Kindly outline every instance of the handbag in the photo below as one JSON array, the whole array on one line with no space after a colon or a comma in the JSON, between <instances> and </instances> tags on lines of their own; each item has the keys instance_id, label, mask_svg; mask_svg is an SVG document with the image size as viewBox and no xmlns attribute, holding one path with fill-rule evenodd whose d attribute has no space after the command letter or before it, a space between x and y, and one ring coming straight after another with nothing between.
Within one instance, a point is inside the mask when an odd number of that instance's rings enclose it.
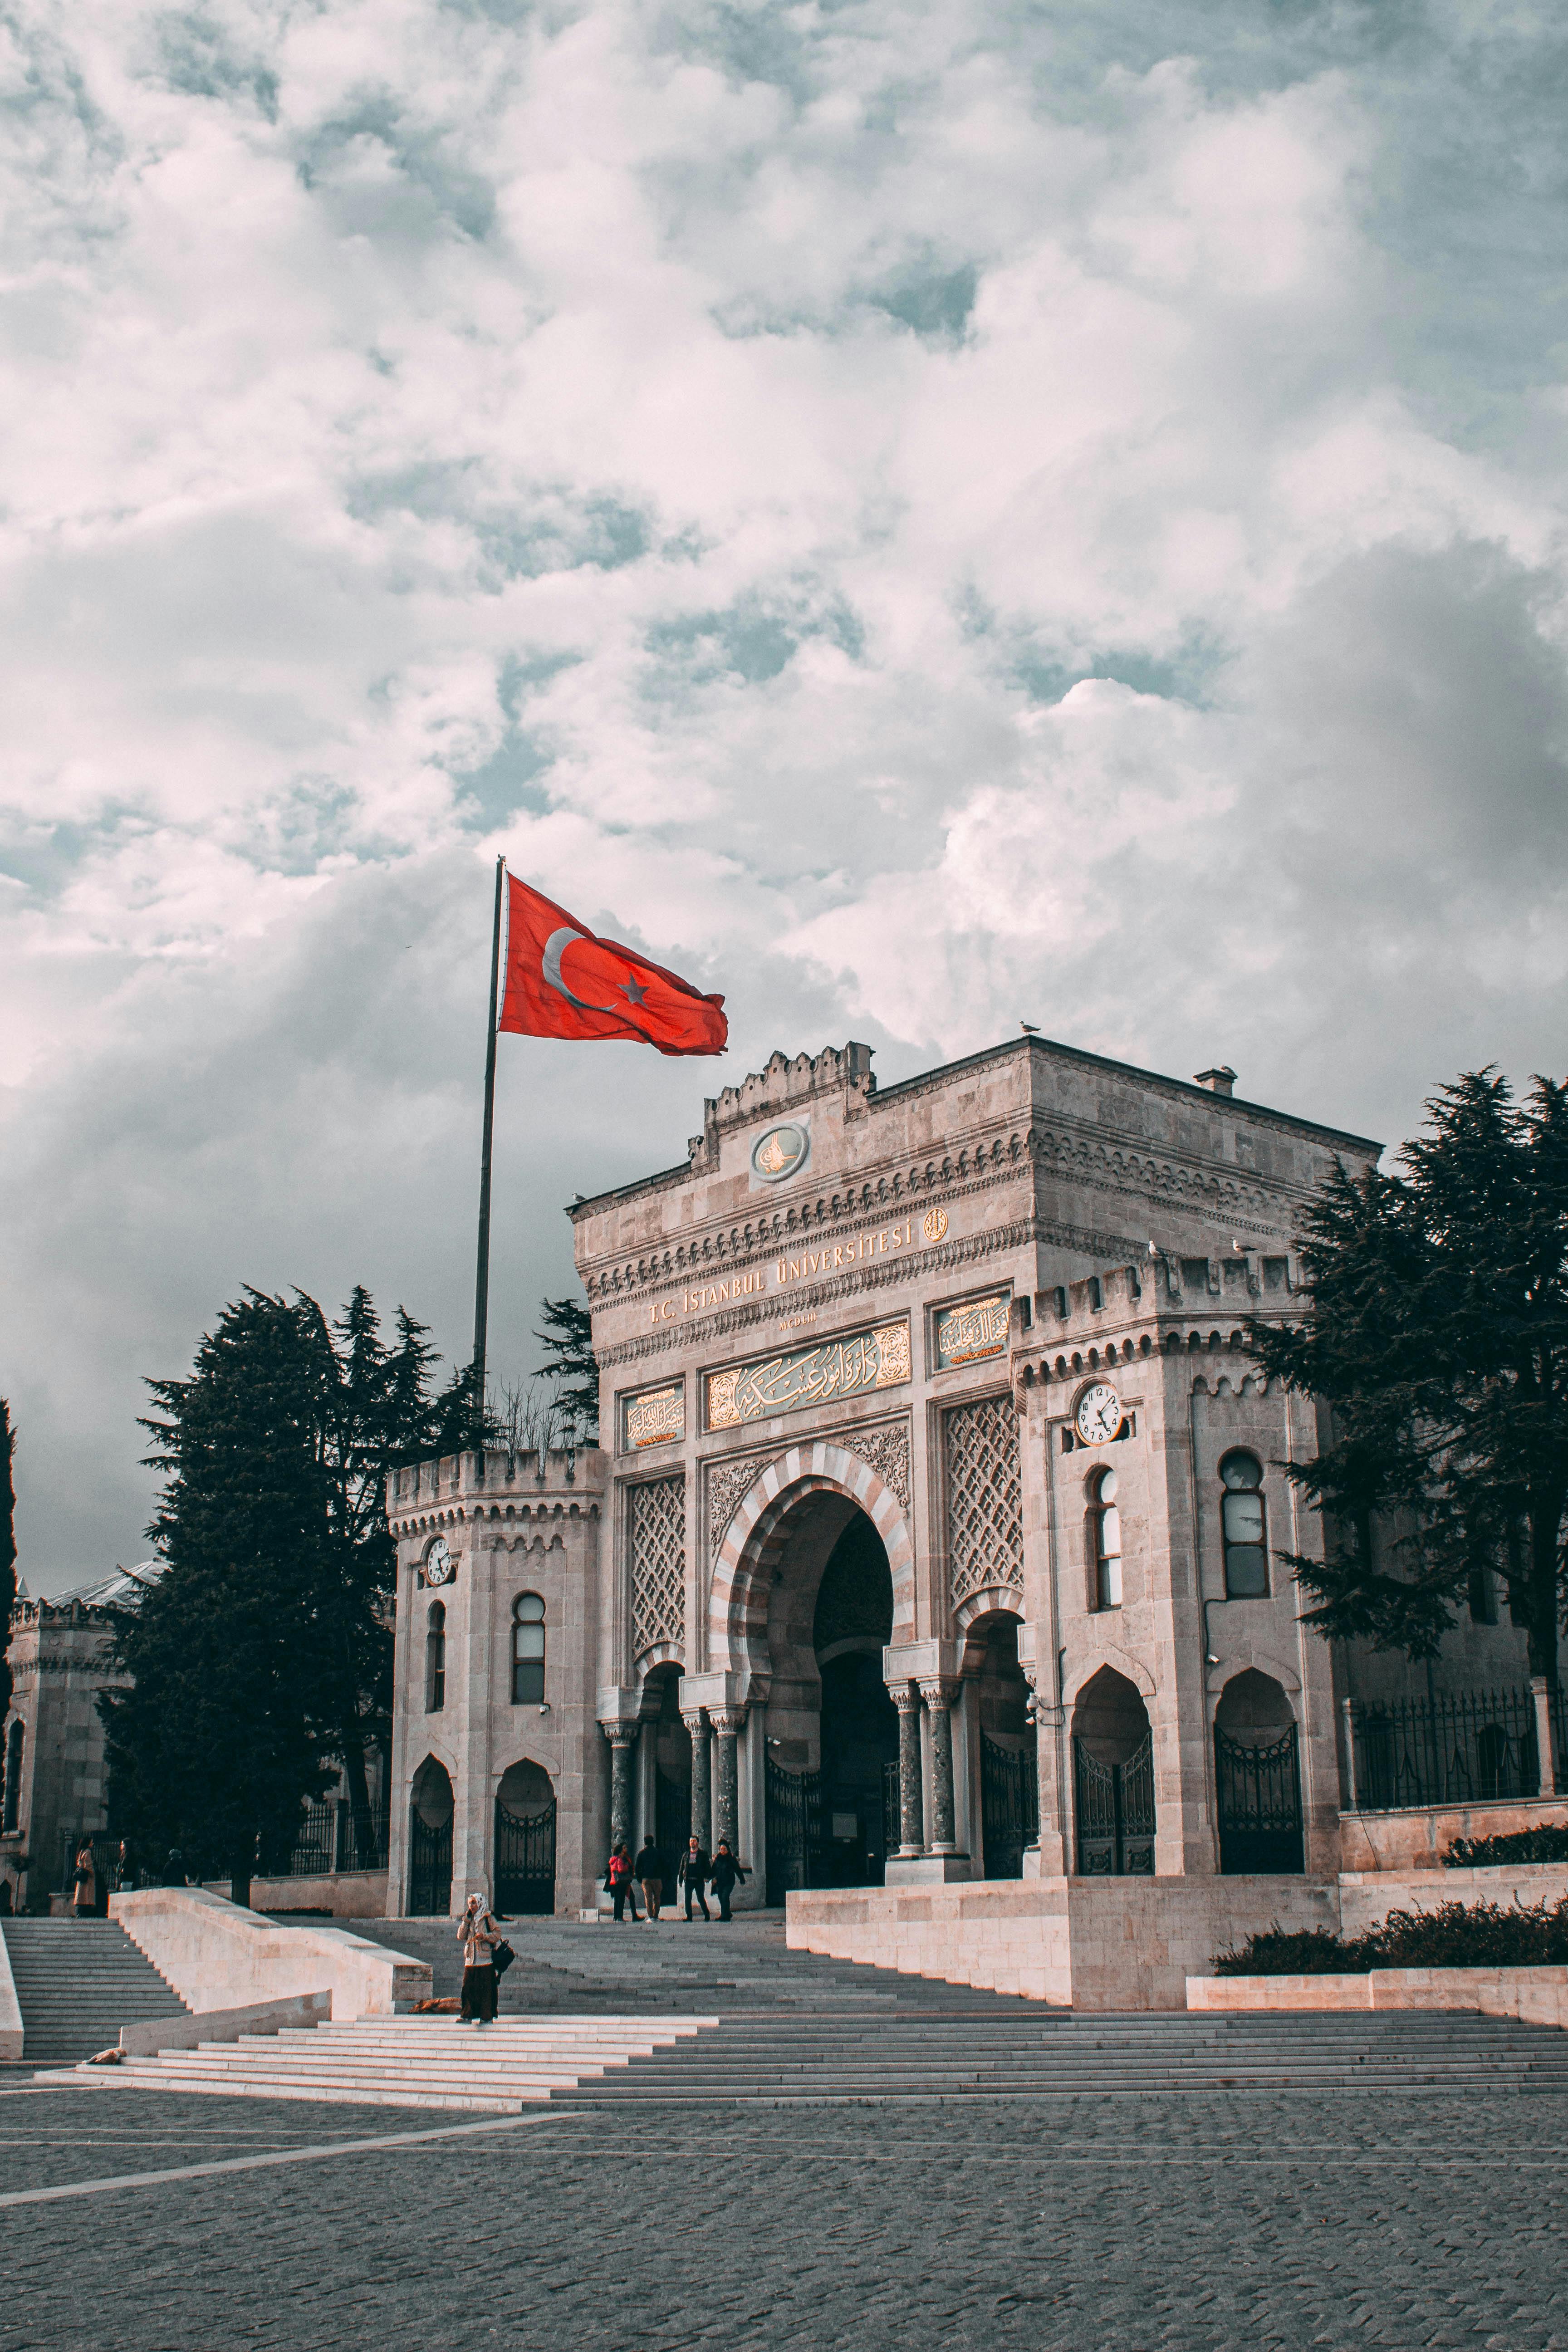
<instances>
[{"instance_id":1,"label":"handbag","mask_svg":"<svg viewBox=\"0 0 1568 2352\"><path fill-rule=\"evenodd\" d=\"M515 1952L507 1940L503 1938L497 1942L492 1952L492 1962L498 1981L513 1963L516 1958Z\"/></svg>"}]
</instances>

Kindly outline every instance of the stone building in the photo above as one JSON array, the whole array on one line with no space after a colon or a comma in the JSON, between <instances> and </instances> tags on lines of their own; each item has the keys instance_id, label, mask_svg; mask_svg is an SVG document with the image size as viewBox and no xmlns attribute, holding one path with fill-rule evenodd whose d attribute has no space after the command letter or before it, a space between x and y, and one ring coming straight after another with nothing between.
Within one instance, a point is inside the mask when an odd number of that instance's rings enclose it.
<instances>
[{"instance_id":1,"label":"stone building","mask_svg":"<svg viewBox=\"0 0 1568 2352\"><path fill-rule=\"evenodd\" d=\"M121 1606L162 1572L162 1563L153 1559L129 1570L121 1569L74 1592L35 1600L23 1591L12 1610L8 1654L13 1681L12 1701L0 1735L0 1874L12 1885L14 1903L37 1905L68 1883L68 1851L84 1833L106 1843L106 1770L104 1729L97 1705L98 1694L116 1682L108 1660L110 1607Z\"/></svg>"},{"instance_id":2,"label":"stone building","mask_svg":"<svg viewBox=\"0 0 1568 2352\"><path fill-rule=\"evenodd\" d=\"M776 1904L790 1888L986 1877L1333 1871L1339 1864L1343 1696L1403 1671L1396 1661L1348 1658L1305 1631L1278 1551L1312 1552L1319 1536L1282 1469L1315 1448L1315 1408L1259 1379L1244 1349L1244 1320L1299 1311L1299 1216L1337 1160L1365 1169L1379 1145L1237 1098L1228 1069L1180 1082L1029 1036L882 1088L863 1045L772 1062L713 1100L682 1164L571 1210L602 1381L602 1448L572 1455L466 1454L395 1477L389 1500L400 1552L389 1905L443 1910L482 1885L508 1909L594 1905L609 1836L727 1836L752 1874L737 1901ZM1476 1643L1510 1659L1519 1637L1481 1624L1461 1637L1469 1672Z\"/></svg>"}]
</instances>

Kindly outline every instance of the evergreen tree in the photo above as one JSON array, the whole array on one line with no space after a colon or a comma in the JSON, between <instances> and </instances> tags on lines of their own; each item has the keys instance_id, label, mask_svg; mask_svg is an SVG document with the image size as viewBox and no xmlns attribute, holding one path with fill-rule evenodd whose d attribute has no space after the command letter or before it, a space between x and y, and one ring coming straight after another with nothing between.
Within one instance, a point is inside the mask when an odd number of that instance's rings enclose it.
<instances>
[{"instance_id":1,"label":"evergreen tree","mask_svg":"<svg viewBox=\"0 0 1568 2352\"><path fill-rule=\"evenodd\" d=\"M547 1329L533 1334L545 1349L544 1378L554 1385L554 1402L563 1416L568 1441L579 1445L597 1444L599 1412L599 1370L592 1348L592 1324L589 1310L573 1298L542 1299L540 1312Z\"/></svg>"},{"instance_id":2,"label":"evergreen tree","mask_svg":"<svg viewBox=\"0 0 1568 2352\"><path fill-rule=\"evenodd\" d=\"M177 1845L199 1873L227 1873L236 1902L246 1903L258 1844L272 1858L292 1847L302 1801L324 1789L337 1694L329 1647L321 1642L321 1597L332 1580L326 1477L319 1451L316 1405L321 1369L308 1319L288 1302L249 1290L201 1343L191 1379L149 1382L163 1416L144 1422L155 1440L151 1464L168 1473L160 1509L149 1531L168 1562L165 1575L132 1606L114 1612L114 1654L131 1686L104 1694L111 1814L118 1828L151 1852Z\"/></svg>"},{"instance_id":3,"label":"evergreen tree","mask_svg":"<svg viewBox=\"0 0 1568 2352\"><path fill-rule=\"evenodd\" d=\"M1429 1101L1430 1132L1404 1148L1396 1172L1353 1177L1341 1165L1308 1212L1301 1255L1312 1306L1298 1328L1253 1323L1250 1345L1267 1370L1330 1409L1322 1453L1287 1473L1326 1517L1326 1559L1284 1555L1312 1606L1304 1620L1328 1635L1361 1635L1418 1658L1433 1654L1478 1575L1500 1577L1514 1621L1527 1631L1530 1672L1557 1681L1558 1632L1568 1591L1568 1087L1537 1077L1526 1103L1515 1103L1507 1081L1489 1069L1465 1075Z\"/></svg>"},{"instance_id":4,"label":"evergreen tree","mask_svg":"<svg viewBox=\"0 0 1568 2352\"><path fill-rule=\"evenodd\" d=\"M15 1521L15 1497L13 1470L15 1443L8 1402L0 1397L0 1631L5 1634L0 1643L0 1725L4 1722L10 1705L13 1685L7 1649L11 1616L16 1596Z\"/></svg>"},{"instance_id":5,"label":"evergreen tree","mask_svg":"<svg viewBox=\"0 0 1568 2352\"><path fill-rule=\"evenodd\" d=\"M386 1347L372 1298L360 1286L335 1323L305 1294L290 1301L249 1290L201 1346L191 1380L149 1383L165 1417L145 1423L158 1443L151 1462L170 1474L153 1534L169 1564L155 1591L116 1617L117 1654L133 1686L107 1697L111 1803L118 1825L153 1845L175 1844L247 1881L257 1843L276 1857L293 1845L301 1801L325 1786L331 1760L342 1761L360 1853L374 1847L366 1754L389 1736L395 1559L384 1504L388 1471L447 1450L473 1383L460 1373L439 1398L430 1395L436 1357L424 1328L399 1307L395 1345Z\"/></svg>"}]
</instances>

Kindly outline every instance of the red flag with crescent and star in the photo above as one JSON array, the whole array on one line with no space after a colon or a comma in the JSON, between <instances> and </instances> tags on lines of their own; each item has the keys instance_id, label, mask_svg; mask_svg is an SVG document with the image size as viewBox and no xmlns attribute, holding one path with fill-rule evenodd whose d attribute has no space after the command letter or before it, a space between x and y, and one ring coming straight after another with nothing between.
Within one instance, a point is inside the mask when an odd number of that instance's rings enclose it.
<instances>
[{"instance_id":1,"label":"red flag with crescent and star","mask_svg":"<svg viewBox=\"0 0 1568 2352\"><path fill-rule=\"evenodd\" d=\"M501 1031L567 1040L634 1039L648 1043L667 1055L715 1055L725 1051L728 1034L721 995L707 995L633 949L596 937L567 911L509 874L504 985L497 1027Z\"/></svg>"}]
</instances>

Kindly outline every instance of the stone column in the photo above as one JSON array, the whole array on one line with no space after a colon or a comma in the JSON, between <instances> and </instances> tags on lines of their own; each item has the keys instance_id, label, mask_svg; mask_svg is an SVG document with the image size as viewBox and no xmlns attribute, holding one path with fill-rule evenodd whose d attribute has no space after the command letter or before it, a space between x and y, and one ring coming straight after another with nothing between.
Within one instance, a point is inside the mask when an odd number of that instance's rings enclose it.
<instances>
[{"instance_id":1,"label":"stone column","mask_svg":"<svg viewBox=\"0 0 1568 2352\"><path fill-rule=\"evenodd\" d=\"M745 1720L745 1709L723 1708L711 1710L710 1716L716 1740L715 1768L713 1774L712 1801L714 1845L726 1839L737 1859L741 1857L738 1831L738 1792L737 1738Z\"/></svg>"},{"instance_id":2,"label":"stone column","mask_svg":"<svg viewBox=\"0 0 1568 2352\"><path fill-rule=\"evenodd\" d=\"M683 1719L690 1738L692 1760L691 1800L691 1830L705 1849L710 1852L712 1826L710 1783L710 1757L707 1720L704 1711L700 1708L692 1712L683 1712Z\"/></svg>"},{"instance_id":3,"label":"stone column","mask_svg":"<svg viewBox=\"0 0 1568 2352\"><path fill-rule=\"evenodd\" d=\"M935 1855L956 1854L951 1706L959 1687L956 1682L940 1678L921 1681L920 1688L931 1717L932 1759L932 1836L925 1851Z\"/></svg>"},{"instance_id":4,"label":"stone column","mask_svg":"<svg viewBox=\"0 0 1568 2352\"><path fill-rule=\"evenodd\" d=\"M906 1681L889 1685L889 1695L899 1713L899 1746L900 1841L897 1852L900 1858L917 1857L923 1850L923 1809L920 1723L921 1694L912 1683Z\"/></svg>"},{"instance_id":5,"label":"stone column","mask_svg":"<svg viewBox=\"0 0 1568 2352\"><path fill-rule=\"evenodd\" d=\"M1063 1710L1044 1702L1033 1676L1028 1675L1031 1694L1027 1712L1033 1736L1038 1825L1035 1847L1025 1851L1037 1858L1033 1865L1026 1860L1024 1875L1060 1875L1066 1873L1066 1843L1060 1781L1060 1736L1063 1725Z\"/></svg>"},{"instance_id":6,"label":"stone column","mask_svg":"<svg viewBox=\"0 0 1568 2352\"><path fill-rule=\"evenodd\" d=\"M623 1841L630 1853L633 1840L633 1762L638 1727L634 1723L604 1724L602 1727L612 1749L612 1762L610 1839L612 1846Z\"/></svg>"},{"instance_id":7,"label":"stone column","mask_svg":"<svg viewBox=\"0 0 1568 2352\"><path fill-rule=\"evenodd\" d=\"M1531 1680L1535 1712L1540 1774L1538 1794L1542 1798L1556 1796L1557 1790L1553 1732L1549 1687L1545 1675L1531 1675Z\"/></svg>"}]
</instances>

